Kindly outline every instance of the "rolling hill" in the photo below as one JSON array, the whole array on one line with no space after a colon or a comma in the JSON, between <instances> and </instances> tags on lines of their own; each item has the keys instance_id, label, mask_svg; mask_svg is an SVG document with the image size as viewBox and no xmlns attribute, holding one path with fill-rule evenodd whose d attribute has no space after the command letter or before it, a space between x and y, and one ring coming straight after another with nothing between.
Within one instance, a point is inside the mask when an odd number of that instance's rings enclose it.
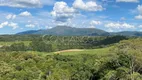
<instances>
[{"instance_id":1,"label":"rolling hill","mask_svg":"<svg viewBox=\"0 0 142 80\"><path fill-rule=\"evenodd\" d=\"M93 28L77 28L65 26L58 26L51 29L43 30L32 30L23 32L17 33L18 35L31 34L41 34L54 35L69 36L89 36L87 35L94 36L105 36L109 35L109 33L105 31L99 29Z\"/></svg>"},{"instance_id":2,"label":"rolling hill","mask_svg":"<svg viewBox=\"0 0 142 80\"><path fill-rule=\"evenodd\" d=\"M121 32L114 32L109 34L113 35L117 35L130 36L142 36L142 32L134 31L123 31Z\"/></svg>"},{"instance_id":3,"label":"rolling hill","mask_svg":"<svg viewBox=\"0 0 142 80\"><path fill-rule=\"evenodd\" d=\"M50 35L65 36L111 36L116 35L131 36L142 36L142 32L134 31L129 31L115 32L107 32L99 29L93 28L79 28L64 26L58 26L50 29L48 29L44 30L46 29L42 30L31 30L18 33L16 34L19 35L24 35L33 34L44 35L42 34Z\"/></svg>"}]
</instances>

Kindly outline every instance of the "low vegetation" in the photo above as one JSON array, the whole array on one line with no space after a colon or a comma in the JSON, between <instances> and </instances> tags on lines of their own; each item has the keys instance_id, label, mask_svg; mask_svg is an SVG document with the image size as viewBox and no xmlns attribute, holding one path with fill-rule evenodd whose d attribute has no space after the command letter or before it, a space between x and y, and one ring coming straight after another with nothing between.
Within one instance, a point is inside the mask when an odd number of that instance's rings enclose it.
<instances>
[{"instance_id":1,"label":"low vegetation","mask_svg":"<svg viewBox=\"0 0 142 80\"><path fill-rule=\"evenodd\" d=\"M82 39L79 38L74 36L71 40L71 37L63 37L52 36L45 36L43 37L39 36L34 38L30 38L26 36L26 37L21 38L17 38L18 41L22 41L23 42L10 44L7 46L5 45L0 48L0 80L142 80L142 47L142 39L140 38L128 38L123 36L101 37L85 37ZM3 41L3 38L1 38L2 42L9 42L9 40L7 40ZM30 41L29 45L26 45L25 41ZM66 42L70 40L72 42ZM64 38L64 42L62 39ZM110 40L111 42L108 41ZM76 44L78 45L73 45Z\"/></svg>"}]
</instances>

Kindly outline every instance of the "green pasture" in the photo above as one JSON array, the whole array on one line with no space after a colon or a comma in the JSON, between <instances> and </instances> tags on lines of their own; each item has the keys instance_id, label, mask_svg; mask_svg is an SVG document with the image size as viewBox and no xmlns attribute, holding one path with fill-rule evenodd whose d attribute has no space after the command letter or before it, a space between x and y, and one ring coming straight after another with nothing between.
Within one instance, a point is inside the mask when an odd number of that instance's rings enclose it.
<instances>
[{"instance_id":1,"label":"green pasture","mask_svg":"<svg viewBox=\"0 0 142 80\"><path fill-rule=\"evenodd\" d=\"M111 51L110 51L113 47L114 46L110 47L103 48L95 49L77 49L81 51L71 51L67 52L69 51L62 52L58 51L60 52L50 52L52 53L42 52L32 51L28 51L28 53L37 54L42 56L51 55L66 55L64 56L71 55L76 55L85 54L94 55L103 56L111 54Z\"/></svg>"}]
</instances>

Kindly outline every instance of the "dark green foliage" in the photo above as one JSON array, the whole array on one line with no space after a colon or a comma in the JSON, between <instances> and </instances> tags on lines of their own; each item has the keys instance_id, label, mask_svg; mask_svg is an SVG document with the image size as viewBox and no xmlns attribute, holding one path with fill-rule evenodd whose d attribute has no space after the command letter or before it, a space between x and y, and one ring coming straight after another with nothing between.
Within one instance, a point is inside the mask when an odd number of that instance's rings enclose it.
<instances>
[{"instance_id":1,"label":"dark green foliage","mask_svg":"<svg viewBox=\"0 0 142 80\"><path fill-rule=\"evenodd\" d=\"M105 39L101 41L100 40L100 44L105 45L114 44L112 43L117 43L122 40L127 40L128 38L124 36L112 36L108 37Z\"/></svg>"},{"instance_id":2,"label":"dark green foliage","mask_svg":"<svg viewBox=\"0 0 142 80\"><path fill-rule=\"evenodd\" d=\"M142 32L134 31L123 31L121 32L113 32L109 34L112 35L116 35L129 36L136 36L134 37L138 36L136 37L142 37Z\"/></svg>"},{"instance_id":3,"label":"dark green foliage","mask_svg":"<svg viewBox=\"0 0 142 80\"><path fill-rule=\"evenodd\" d=\"M126 39L128 38L122 36L104 37L83 37L79 36L69 37L59 36L61 37L55 36L39 36L34 38L33 37L32 41L29 46L25 46L25 44L23 43L15 43L11 45L4 48L5 49L10 50L8 51L0 51L0 80L142 80L142 49L142 39L138 38L136 39L132 39L121 41L120 40ZM120 42L116 44L109 50L110 52L106 54L101 53L95 54L86 54L83 52L85 54L73 55L51 54L45 53L47 52L56 51L65 49L84 48L94 48L102 46L100 45L105 45L104 47L111 44L116 43L116 42ZM46 54L40 54L32 52L31 51L35 51L43 52ZM27 50L32 50L30 51L26 51ZM112 42L108 42L111 41L112 39ZM102 55L97 55L100 54Z\"/></svg>"},{"instance_id":4,"label":"dark green foliage","mask_svg":"<svg viewBox=\"0 0 142 80\"><path fill-rule=\"evenodd\" d=\"M33 51L46 52L52 52L52 45L51 44L47 44L42 41L32 41L31 45L30 43L30 47Z\"/></svg>"},{"instance_id":5,"label":"dark green foliage","mask_svg":"<svg viewBox=\"0 0 142 80\"><path fill-rule=\"evenodd\" d=\"M97 42L98 44L99 40L103 40L105 38L101 37L95 37L79 36L67 36L69 37L65 36L41 36L37 39L33 40L29 47L36 51L43 51L47 52L56 51L70 49L86 49L99 47L101 45L97 45ZM51 51L48 51L49 50Z\"/></svg>"},{"instance_id":6,"label":"dark green foliage","mask_svg":"<svg viewBox=\"0 0 142 80\"><path fill-rule=\"evenodd\" d=\"M132 73L131 71L131 62L133 58L133 57L128 54L123 53L123 51L128 45L129 41L123 41L125 42L121 42L119 46L118 44L110 53L114 53L115 54L110 54L102 56L92 55L83 54L81 55L76 55L68 56L57 54L59 55L50 55L44 56L38 55L34 53L28 52L6 52L0 53L0 78L2 80L34 80L32 79L39 80L140 80L142 79L141 72L141 68L138 71L137 68L142 65L141 64L141 58L139 58L140 55L135 58L134 63L140 63L134 66L136 67ZM131 49L138 47L137 51L141 50L140 45L137 46L137 45L130 46L130 45L139 43L142 41L138 40L135 42L136 41L131 41L134 42L130 44L129 47L131 47ZM117 51L117 53L115 53L113 52Z\"/></svg>"},{"instance_id":7,"label":"dark green foliage","mask_svg":"<svg viewBox=\"0 0 142 80\"><path fill-rule=\"evenodd\" d=\"M24 43L15 43L11 45L6 47L6 50L9 51L26 51L27 49L27 48Z\"/></svg>"},{"instance_id":8,"label":"dark green foliage","mask_svg":"<svg viewBox=\"0 0 142 80\"><path fill-rule=\"evenodd\" d=\"M97 36L99 37L87 36L59 36L43 35L25 35L17 36L19 35L14 36L10 35L12 36L8 35L10 36L0 36L1 37L3 37L1 40L4 41L2 39L6 39L5 41L9 41L8 40L16 42L17 41L31 41L30 46L29 44L26 48L26 50L23 46L23 50L18 49L23 45L24 47L24 44L18 44L17 43L15 44L15 43L11 45L3 47L2 49L1 47L1 50L5 50L4 49L12 51L12 50L15 51L20 51L31 50L43 52L48 52L64 50L69 49L87 49L102 48L107 46L118 42L122 40L128 39L127 37L123 36L101 37ZM22 45L19 48L16 48L15 49L16 45L17 44L17 47L19 46L18 45Z\"/></svg>"},{"instance_id":9,"label":"dark green foliage","mask_svg":"<svg viewBox=\"0 0 142 80\"><path fill-rule=\"evenodd\" d=\"M39 38L40 35L0 35L0 41L8 42L21 41L29 41L34 40L38 38Z\"/></svg>"}]
</instances>

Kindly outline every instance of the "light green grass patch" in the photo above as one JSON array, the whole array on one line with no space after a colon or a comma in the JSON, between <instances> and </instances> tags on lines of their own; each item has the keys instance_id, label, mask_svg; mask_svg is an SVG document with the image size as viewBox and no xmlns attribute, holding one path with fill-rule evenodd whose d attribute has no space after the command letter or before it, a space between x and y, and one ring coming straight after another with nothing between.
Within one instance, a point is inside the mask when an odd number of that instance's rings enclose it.
<instances>
[{"instance_id":1,"label":"light green grass patch","mask_svg":"<svg viewBox=\"0 0 142 80\"><path fill-rule=\"evenodd\" d=\"M111 51L109 50L113 47L106 47L108 48L104 48L94 49L82 49L82 51L78 51L68 52L62 52L58 54L62 55L73 55L84 54L97 55L106 55ZM55 54L55 53L54 52L54 54Z\"/></svg>"},{"instance_id":2,"label":"light green grass patch","mask_svg":"<svg viewBox=\"0 0 142 80\"><path fill-rule=\"evenodd\" d=\"M95 49L77 49L78 51L74 51L74 48L72 52L70 49L68 53L68 50L63 51L65 50L61 51L48 53L49 52L43 52L31 51L27 51L34 54L42 55L40 56L53 55L58 55L56 54L61 55L76 55L85 54L94 55L103 56L111 54L110 51L110 49L114 48L112 47L114 46L110 47L103 48ZM79 51L79 50L80 50L81 51Z\"/></svg>"}]
</instances>

